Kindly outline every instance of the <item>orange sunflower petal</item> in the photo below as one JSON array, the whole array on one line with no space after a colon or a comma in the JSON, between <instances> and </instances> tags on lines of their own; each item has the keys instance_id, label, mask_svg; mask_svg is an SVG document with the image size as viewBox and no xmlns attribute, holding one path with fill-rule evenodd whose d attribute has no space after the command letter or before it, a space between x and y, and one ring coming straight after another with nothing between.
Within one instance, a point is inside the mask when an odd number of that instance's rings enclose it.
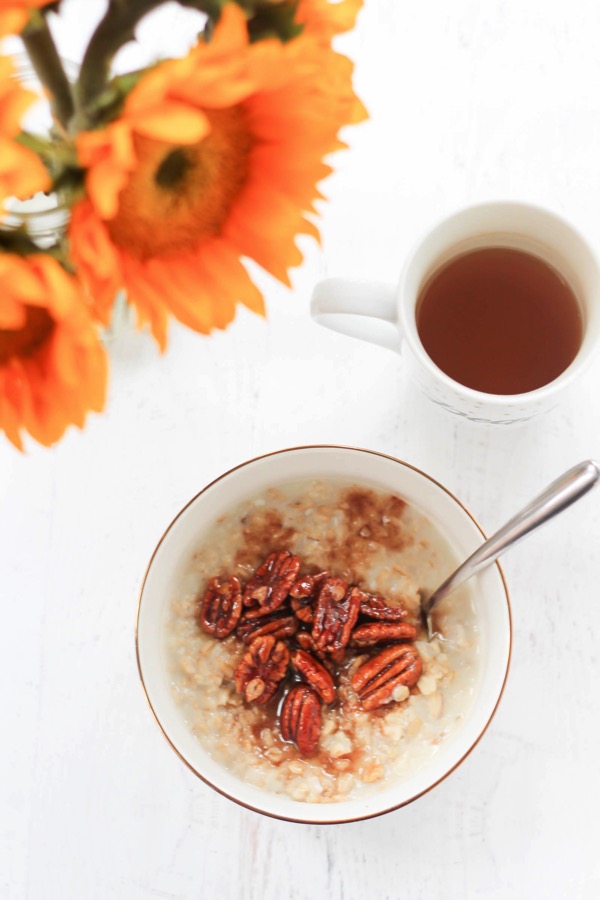
<instances>
[{"instance_id":1,"label":"orange sunflower petal","mask_svg":"<svg viewBox=\"0 0 600 900\"><path fill-rule=\"evenodd\" d=\"M357 15L362 5L362 0L342 0L336 3L331 3L327 0L300 0L296 17L298 22L303 24L308 33L314 34L324 41L329 41L335 35L349 30L354 27Z\"/></svg>"},{"instance_id":2,"label":"orange sunflower petal","mask_svg":"<svg viewBox=\"0 0 600 900\"><path fill-rule=\"evenodd\" d=\"M86 178L86 186L89 197L102 217L109 218L115 216L118 206L118 195L126 182L128 173L134 168L136 160L131 129L124 122L116 122L104 131L96 132L85 132L78 135L76 139L77 152L82 165L88 167Z\"/></svg>"},{"instance_id":3,"label":"orange sunflower petal","mask_svg":"<svg viewBox=\"0 0 600 900\"><path fill-rule=\"evenodd\" d=\"M0 11L0 37L13 34L19 34L25 26L29 17L25 10L13 9L5 11Z\"/></svg>"},{"instance_id":4,"label":"orange sunflower petal","mask_svg":"<svg viewBox=\"0 0 600 900\"><path fill-rule=\"evenodd\" d=\"M29 394L25 380L22 375L22 367L19 361L14 361L5 366L0 368L0 426L5 432L8 438L20 450L24 449L20 434L26 410L29 406Z\"/></svg>"},{"instance_id":5,"label":"orange sunflower petal","mask_svg":"<svg viewBox=\"0 0 600 900\"><path fill-rule=\"evenodd\" d=\"M210 242L206 242L198 251L198 258L199 276L202 281L206 280L215 286L214 299L219 303L219 295L232 298L236 301L240 302L252 311L261 316L265 315L264 299L261 293L252 281L248 273L240 261L237 254L226 240L218 238ZM230 324L228 319L225 324Z\"/></svg>"},{"instance_id":6,"label":"orange sunflower petal","mask_svg":"<svg viewBox=\"0 0 600 900\"><path fill-rule=\"evenodd\" d=\"M11 141L0 137L0 199L12 196L22 199L26 199L38 192L50 190L52 182L48 173L38 156L34 152Z\"/></svg>"},{"instance_id":7,"label":"orange sunflower petal","mask_svg":"<svg viewBox=\"0 0 600 900\"><path fill-rule=\"evenodd\" d=\"M145 263L125 254L122 259L124 282L128 290L128 299L136 308L138 324L140 328L148 324L162 352L166 349L168 328L168 311L160 287L149 280L146 275Z\"/></svg>"},{"instance_id":8,"label":"orange sunflower petal","mask_svg":"<svg viewBox=\"0 0 600 900\"><path fill-rule=\"evenodd\" d=\"M0 285L2 300L2 308L8 303L13 307L16 303L23 310L23 304L32 305L43 305L45 301L44 290L43 286L32 267L28 265L23 257L10 254L0 254Z\"/></svg>"},{"instance_id":9,"label":"orange sunflower petal","mask_svg":"<svg viewBox=\"0 0 600 900\"><path fill-rule=\"evenodd\" d=\"M0 329L16 329L21 328L25 324L26 316L25 311L22 304L12 297L5 295L0 306Z\"/></svg>"},{"instance_id":10,"label":"orange sunflower petal","mask_svg":"<svg viewBox=\"0 0 600 900\"><path fill-rule=\"evenodd\" d=\"M30 106L38 100L38 96L32 91L25 88L18 78L13 60L6 56L0 56L0 134L13 137L17 135L21 129L21 120L23 115Z\"/></svg>"},{"instance_id":11,"label":"orange sunflower petal","mask_svg":"<svg viewBox=\"0 0 600 900\"><path fill-rule=\"evenodd\" d=\"M159 108L137 118L135 129L137 133L161 141L171 141L175 133L180 144L194 143L202 139L209 131L208 122L203 114L181 103L171 101L164 109Z\"/></svg>"},{"instance_id":12,"label":"orange sunflower petal","mask_svg":"<svg viewBox=\"0 0 600 900\"><path fill-rule=\"evenodd\" d=\"M206 287L198 278L193 259L179 257L175 265L167 259L151 259L146 262L146 277L163 291L164 302L171 313L185 325L201 333L208 334L215 325L211 297Z\"/></svg>"},{"instance_id":13,"label":"orange sunflower petal","mask_svg":"<svg viewBox=\"0 0 600 900\"><path fill-rule=\"evenodd\" d=\"M86 291L89 305L95 318L105 326L109 324L116 296L123 283L119 254L110 240L106 227L95 213L89 200L82 200L73 207L69 229L69 235L71 254L81 281Z\"/></svg>"},{"instance_id":14,"label":"orange sunflower petal","mask_svg":"<svg viewBox=\"0 0 600 900\"><path fill-rule=\"evenodd\" d=\"M16 35L20 33L28 22L30 9L41 8L54 1L52 0L2 0L0 14L0 37L13 34Z\"/></svg>"},{"instance_id":15,"label":"orange sunflower petal","mask_svg":"<svg viewBox=\"0 0 600 900\"><path fill-rule=\"evenodd\" d=\"M48 190L51 185L51 180L44 166L37 155L14 140L21 130L21 120L25 112L36 99L36 95L24 88L17 79L12 61L5 57L0 57L0 202L11 195L20 198L27 198L39 191Z\"/></svg>"}]
</instances>

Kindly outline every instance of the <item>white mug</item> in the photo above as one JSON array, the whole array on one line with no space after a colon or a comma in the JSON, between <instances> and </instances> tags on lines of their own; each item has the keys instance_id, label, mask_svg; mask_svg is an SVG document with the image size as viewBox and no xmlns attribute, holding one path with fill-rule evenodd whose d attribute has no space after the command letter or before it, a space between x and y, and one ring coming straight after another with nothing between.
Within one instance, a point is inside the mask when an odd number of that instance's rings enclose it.
<instances>
[{"instance_id":1,"label":"white mug","mask_svg":"<svg viewBox=\"0 0 600 900\"><path fill-rule=\"evenodd\" d=\"M316 321L336 331L366 340L400 352L412 376L431 400L454 413L475 421L506 424L528 420L552 408L568 385L582 372L600 341L600 269L595 255L585 240L573 226L556 214L536 206L517 202L500 201L475 205L459 211L435 225L417 244L406 260L397 288L388 284L333 278L319 282L313 292L311 314ZM582 342L575 359L556 379L537 389L518 394L491 394L469 388L450 378L429 357L419 338L415 316L416 305L423 285L433 272L455 256L478 248L494 246L518 249L541 258L559 272L573 290L581 308L582 320Z\"/></svg>"}]
</instances>

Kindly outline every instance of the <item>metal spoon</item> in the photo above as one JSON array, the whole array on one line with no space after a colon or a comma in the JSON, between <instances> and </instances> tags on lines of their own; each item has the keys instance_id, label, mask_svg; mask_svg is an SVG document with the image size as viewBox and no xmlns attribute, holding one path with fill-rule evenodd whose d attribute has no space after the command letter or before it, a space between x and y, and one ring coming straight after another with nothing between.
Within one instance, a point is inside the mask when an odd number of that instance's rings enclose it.
<instances>
[{"instance_id":1,"label":"metal spoon","mask_svg":"<svg viewBox=\"0 0 600 900\"><path fill-rule=\"evenodd\" d=\"M573 467L555 481L486 541L433 592L427 598L422 595L421 606L421 613L430 641L435 633L431 616L434 607L453 590L472 576L495 561L504 551L542 524L568 507L591 489L600 477L600 466L592 460L587 460Z\"/></svg>"}]
</instances>

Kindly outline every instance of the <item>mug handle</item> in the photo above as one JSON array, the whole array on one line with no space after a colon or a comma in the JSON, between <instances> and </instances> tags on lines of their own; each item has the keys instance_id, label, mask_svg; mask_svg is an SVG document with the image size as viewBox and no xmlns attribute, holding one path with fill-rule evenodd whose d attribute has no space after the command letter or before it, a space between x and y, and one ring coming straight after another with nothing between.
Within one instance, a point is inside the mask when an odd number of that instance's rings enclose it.
<instances>
[{"instance_id":1,"label":"mug handle","mask_svg":"<svg viewBox=\"0 0 600 900\"><path fill-rule=\"evenodd\" d=\"M317 283L313 291L310 310L312 318L319 324L339 333L365 340L400 353L401 337L398 327L396 291L393 285L380 282L357 281L341 278L328 278Z\"/></svg>"}]
</instances>

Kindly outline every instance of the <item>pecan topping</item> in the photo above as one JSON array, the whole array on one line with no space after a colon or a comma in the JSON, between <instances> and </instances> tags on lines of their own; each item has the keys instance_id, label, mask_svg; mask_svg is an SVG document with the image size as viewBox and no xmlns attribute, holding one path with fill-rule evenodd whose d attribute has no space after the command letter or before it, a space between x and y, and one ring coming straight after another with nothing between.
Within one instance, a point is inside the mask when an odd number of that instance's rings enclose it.
<instances>
[{"instance_id":1,"label":"pecan topping","mask_svg":"<svg viewBox=\"0 0 600 900\"><path fill-rule=\"evenodd\" d=\"M295 742L301 753L307 756L313 755L317 749L321 730L321 704L317 694L310 686L303 684L298 684L289 691L285 698L281 708L280 717L280 727L283 740Z\"/></svg>"},{"instance_id":2,"label":"pecan topping","mask_svg":"<svg viewBox=\"0 0 600 900\"><path fill-rule=\"evenodd\" d=\"M249 646L234 674L235 685L238 692L242 694L246 702L261 705L267 702L274 696L281 681L285 678L289 662L289 652L285 643L277 640L271 635L266 635L255 639Z\"/></svg>"},{"instance_id":3,"label":"pecan topping","mask_svg":"<svg viewBox=\"0 0 600 900\"><path fill-rule=\"evenodd\" d=\"M329 572L323 571L314 575L306 575L299 578L292 586L289 593L292 598L297 599L304 599L311 600L315 599L319 588L322 584L324 580L330 577Z\"/></svg>"},{"instance_id":4,"label":"pecan topping","mask_svg":"<svg viewBox=\"0 0 600 900\"><path fill-rule=\"evenodd\" d=\"M320 590L315 610L312 634L317 649L334 655L335 659L339 661L348 644L359 613L361 600L361 592L355 588L348 590L346 581L338 577L330 577L325 579Z\"/></svg>"},{"instance_id":5,"label":"pecan topping","mask_svg":"<svg viewBox=\"0 0 600 900\"><path fill-rule=\"evenodd\" d=\"M361 614L373 619L391 622L399 621L406 618L408 612L402 607L390 606L383 598L367 594L363 594L364 598L361 603Z\"/></svg>"},{"instance_id":6,"label":"pecan topping","mask_svg":"<svg viewBox=\"0 0 600 900\"><path fill-rule=\"evenodd\" d=\"M394 688L399 685L413 686L418 680L422 671L422 664L417 649L411 644L391 645L363 664L353 675L351 681L352 686L359 695L364 709L368 710L377 708L391 701Z\"/></svg>"},{"instance_id":7,"label":"pecan topping","mask_svg":"<svg viewBox=\"0 0 600 900\"><path fill-rule=\"evenodd\" d=\"M292 598L299 599L309 598L313 592L315 587L315 580L313 576L307 575L301 577L292 584L289 593Z\"/></svg>"},{"instance_id":8,"label":"pecan topping","mask_svg":"<svg viewBox=\"0 0 600 900\"><path fill-rule=\"evenodd\" d=\"M209 583L200 608L199 623L203 630L210 635L220 639L225 638L234 630L240 618L242 609L242 599L240 582L236 577L232 577L228 580L221 582L215 577Z\"/></svg>"},{"instance_id":9,"label":"pecan topping","mask_svg":"<svg viewBox=\"0 0 600 900\"><path fill-rule=\"evenodd\" d=\"M300 647L309 652L314 656L318 657L323 663L327 665L329 661L325 654L316 647L313 637L308 631L299 631L296 635L296 641Z\"/></svg>"},{"instance_id":10,"label":"pecan topping","mask_svg":"<svg viewBox=\"0 0 600 900\"><path fill-rule=\"evenodd\" d=\"M271 554L256 571L247 583L243 597L244 606L254 606L258 604L265 613L273 611L282 605L286 598L292 585L296 579L300 566L299 558L285 550Z\"/></svg>"},{"instance_id":11,"label":"pecan topping","mask_svg":"<svg viewBox=\"0 0 600 900\"><path fill-rule=\"evenodd\" d=\"M269 634L276 638L282 638L292 636L298 630L299 624L298 619L287 609L280 608L271 613L267 613L259 617L255 617L248 615L243 616L236 630L236 634L243 642L248 644L257 637Z\"/></svg>"},{"instance_id":12,"label":"pecan topping","mask_svg":"<svg viewBox=\"0 0 600 900\"><path fill-rule=\"evenodd\" d=\"M293 599L291 602L291 606L294 613L298 620L308 625L312 624L314 617L314 610L312 605L302 601Z\"/></svg>"},{"instance_id":13,"label":"pecan topping","mask_svg":"<svg viewBox=\"0 0 600 900\"><path fill-rule=\"evenodd\" d=\"M292 586L290 590L291 606L298 619L308 624L312 623L314 619L314 604L316 600L319 589L324 580L329 576L329 572L322 572L314 576L306 575L299 578Z\"/></svg>"},{"instance_id":14,"label":"pecan topping","mask_svg":"<svg viewBox=\"0 0 600 900\"><path fill-rule=\"evenodd\" d=\"M297 649L291 657L292 666L307 684L316 691L320 698L326 703L332 703L335 698L335 686L332 678L330 674L321 663L316 660L310 653L303 649Z\"/></svg>"},{"instance_id":15,"label":"pecan topping","mask_svg":"<svg viewBox=\"0 0 600 900\"><path fill-rule=\"evenodd\" d=\"M314 641L310 633L305 631L301 631L297 633L296 638L297 643L304 649L313 652L315 651Z\"/></svg>"},{"instance_id":16,"label":"pecan topping","mask_svg":"<svg viewBox=\"0 0 600 900\"><path fill-rule=\"evenodd\" d=\"M337 680L342 675L341 699L346 699L346 678L358 694L364 710L374 710L402 696L397 688L403 685L402 694L417 683L422 671L422 661L412 641L417 639L418 628L405 620L408 614L402 607L392 606L382 597L369 594L342 578L325 571L299 576L301 559L287 550L280 550L270 554L249 579L244 588L238 578L212 579L200 604L198 619L202 629L217 639L233 634L247 645L234 673L235 687L246 703L261 706L270 702L289 679L288 672L291 664L296 682L284 698L279 714L281 735L285 741L293 741L302 755L309 756L317 752L321 733L322 705L336 702ZM369 658L360 649L388 643Z\"/></svg>"},{"instance_id":17,"label":"pecan topping","mask_svg":"<svg viewBox=\"0 0 600 900\"><path fill-rule=\"evenodd\" d=\"M365 647L374 645L379 643L395 641L414 641L417 636L417 628L413 625L407 622L373 622L356 627L352 634L352 645L356 647Z\"/></svg>"}]
</instances>

